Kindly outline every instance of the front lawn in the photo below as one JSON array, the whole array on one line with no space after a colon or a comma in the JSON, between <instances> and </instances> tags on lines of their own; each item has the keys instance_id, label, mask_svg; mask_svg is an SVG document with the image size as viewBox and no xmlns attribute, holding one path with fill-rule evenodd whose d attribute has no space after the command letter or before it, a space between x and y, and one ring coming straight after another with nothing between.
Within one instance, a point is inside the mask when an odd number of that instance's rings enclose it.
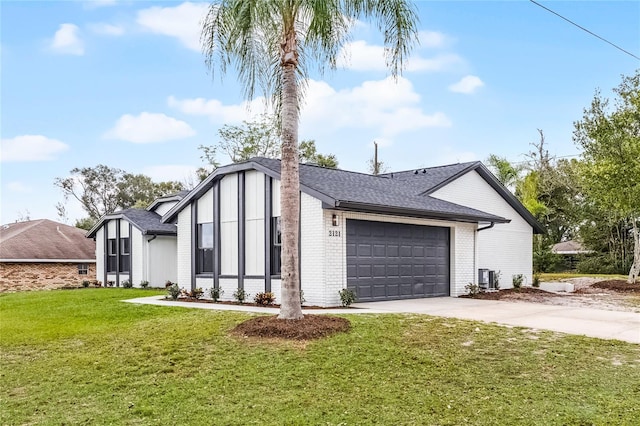
<instances>
[{"instance_id":1,"label":"front lawn","mask_svg":"<svg viewBox=\"0 0 640 426\"><path fill-rule=\"evenodd\" d=\"M118 300L157 293L151 291L116 289L84 289L80 290L7 294L0 296L0 424L129 424L133 425L206 424L505 424L635 424L640 416L640 345L489 325L474 322L413 315L350 315L351 332L312 342L262 341L228 336L228 331L251 315L238 313L127 304Z\"/></svg>"}]
</instances>

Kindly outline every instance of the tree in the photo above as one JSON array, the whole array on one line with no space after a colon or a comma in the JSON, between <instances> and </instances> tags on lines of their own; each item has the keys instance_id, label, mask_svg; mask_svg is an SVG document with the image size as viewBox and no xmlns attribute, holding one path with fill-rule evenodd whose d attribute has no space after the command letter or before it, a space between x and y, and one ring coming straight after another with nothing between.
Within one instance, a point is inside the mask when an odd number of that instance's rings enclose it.
<instances>
[{"instance_id":1,"label":"tree","mask_svg":"<svg viewBox=\"0 0 640 426\"><path fill-rule=\"evenodd\" d=\"M498 180L507 188L513 192L520 178L520 174L524 168L520 165L512 164L505 158L491 153L487 160L487 164Z\"/></svg>"},{"instance_id":2,"label":"tree","mask_svg":"<svg viewBox=\"0 0 640 426\"><path fill-rule=\"evenodd\" d=\"M378 160L378 144L374 140L374 156L367 161L367 165L369 172L373 175L378 175L387 171L387 167L385 166L384 162Z\"/></svg>"},{"instance_id":3,"label":"tree","mask_svg":"<svg viewBox=\"0 0 640 426\"><path fill-rule=\"evenodd\" d=\"M264 114L256 121L243 121L243 125L231 125L225 124L218 132L220 139L217 145L209 146L200 145L199 149L203 152L202 159L215 169L220 166L217 156L220 150L227 154L233 163L246 161L253 157L279 158L280 154L278 123L275 117ZM325 155L318 153L314 140L302 140L299 145L299 160L303 163L312 163L329 168L337 168L338 164L337 158L332 154ZM205 169L204 178L211 171Z\"/></svg>"},{"instance_id":4,"label":"tree","mask_svg":"<svg viewBox=\"0 0 640 426\"><path fill-rule=\"evenodd\" d=\"M282 274L280 319L302 319L302 314L299 294L298 241L299 235L299 167L298 134L300 103L309 66L315 63L321 71L328 65L333 70L336 66L338 53L348 39L349 30L358 19L374 18L383 34L387 63L394 77L400 72L413 44L417 41L417 16L413 6L405 0L267 0L260 1L235 0L219 0L211 5L202 26L202 43L207 65L224 73L229 66L235 66L239 79L243 83L246 97L252 99L258 86L273 105L280 122L281 138L281 197L282 247L281 266Z\"/></svg>"},{"instance_id":5,"label":"tree","mask_svg":"<svg viewBox=\"0 0 640 426\"><path fill-rule=\"evenodd\" d=\"M609 212L610 218L626 221L634 243L633 262L629 270L628 283L634 283L640 274L640 119L640 69L632 76L623 77L621 84L614 91L617 97L613 106L597 90L590 107L585 109L583 119L574 123L574 142L583 149L583 157L587 166L581 175L584 182L585 195L604 212Z\"/></svg>"},{"instance_id":6,"label":"tree","mask_svg":"<svg viewBox=\"0 0 640 426\"><path fill-rule=\"evenodd\" d=\"M183 189L183 185L179 182L171 181L155 183L147 175L127 173L120 169L109 167L105 165L98 165L94 167L75 168L70 171L71 176L66 178L56 178L53 184L63 191L65 201L72 197L79 201L89 216L85 224L90 220L96 221L102 216L120 208L124 209L136 206L147 206L157 198ZM58 204L57 208L59 212L62 206Z\"/></svg>"}]
</instances>

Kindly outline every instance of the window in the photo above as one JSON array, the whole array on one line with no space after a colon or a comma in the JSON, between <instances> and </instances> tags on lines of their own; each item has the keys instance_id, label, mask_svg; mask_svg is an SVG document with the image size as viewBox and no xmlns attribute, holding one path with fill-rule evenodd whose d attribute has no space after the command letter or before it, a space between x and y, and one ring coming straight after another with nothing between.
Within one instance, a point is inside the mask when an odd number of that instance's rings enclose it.
<instances>
[{"instance_id":1,"label":"window","mask_svg":"<svg viewBox=\"0 0 640 426\"><path fill-rule=\"evenodd\" d=\"M79 264L77 265L78 269L78 274L81 275L88 275L88 272L89 268L88 264Z\"/></svg>"},{"instance_id":2,"label":"window","mask_svg":"<svg viewBox=\"0 0 640 426\"><path fill-rule=\"evenodd\" d=\"M271 239L271 271L272 275L280 275L281 271L281 217L273 217L271 225L272 234Z\"/></svg>"},{"instance_id":3,"label":"window","mask_svg":"<svg viewBox=\"0 0 640 426\"><path fill-rule=\"evenodd\" d=\"M120 272L130 272L130 238L120 238Z\"/></svg>"},{"instance_id":4,"label":"window","mask_svg":"<svg viewBox=\"0 0 640 426\"><path fill-rule=\"evenodd\" d=\"M214 244L213 223L204 223L198 224L197 233L197 250L196 273L198 274L213 273L213 250Z\"/></svg>"},{"instance_id":5,"label":"window","mask_svg":"<svg viewBox=\"0 0 640 426\"><path fill-rule=\"evenodd\" d=\"M107 256L107 272L112 273L116 273L117 257L117 252L116 239L108 239Z\"/></svg>"}]
</instances>

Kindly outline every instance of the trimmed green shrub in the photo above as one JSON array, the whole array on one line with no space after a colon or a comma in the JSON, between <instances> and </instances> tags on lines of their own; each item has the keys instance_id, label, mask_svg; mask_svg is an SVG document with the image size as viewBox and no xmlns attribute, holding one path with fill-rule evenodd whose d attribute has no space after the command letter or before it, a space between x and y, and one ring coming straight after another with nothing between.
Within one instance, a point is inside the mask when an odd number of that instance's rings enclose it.
<instances>
[{"instance_id":1,"label":"trimmed green shrub","mask_svg":"<svg viewBox=\"0 0 640 426\"><path fill-rule=\"evenodd\" d=\"M149 284L149 282L145 280L142 280L140 283L140 287L143 288L148 288Z\"/></svg>"},{"instance_id":2,"label":"trimmed green shrub","mask_svg":"<svg viewBox=\"0 0 640 426\"><path fill-rule=\"evenodd\" d=\"M254 300L256 304L266 306L272 305L275 301L275 297L274 293L270 292L260 292L255 295Z\"/></svg>"},{"instance_id":3,"label":"trimmed green shrub","mask_svg":"<svg viewBox=\"0 0 640 426\"><path fill-rule=\"evenodd\" d=\"M243 304L247 297L248 297L248 293L243 289L237 289L233 294L233 298L241 304Z\"/></svg>"},{"instance_id":4,"label":"trimmed green shrub","mask_svg":"<svg viewBox=\"0 0 640 426\"><path fill-rule=\"evenodd\" d=\"M339 294L341 301L343 307L348 307L357 300L356 292L350 289L346 288L339 291Z\"/></svg>"},{"instance_id":5,"label":"trimmed green shrub","mask_svg":"<svg viewBox=\"0 0 640 426\"><path fill-rule=\"evenodd\" d=\"M517 275L513 275L512 280L513 288L518 289L520 289L522 286L523 281L524 277L523 274L515 274Z\"/></svg>"},{"instance_id":6,"label":"trimmed green shrub","mask_svg":"<svg viewBox=\"0 0 640 426\"><path fill-rule=\"evenodd\" d=\"M125 288L132 288L133 286L132 282L129 280L125 280L124 282L123 280L122 287Z\"/></svg>"},{"instance_id":7,"label":"trimmed green shrub","mask_svg":"<svg viewBox=\"0 0 640 426\"><path fill-rule=\"evenodd\" d=\"M173 300L177 300L180 294L181 294L181 290L177 283L174 283L167 287L168 292L168 296Z\"/></svg>"},{"instance_id":8,"label":"trimmed green shrub","mask_svg":"<svg viewBox=\"0 0 640 426\"><path fill-rule=\"evenodd\" d=\"M210 292L210 296L214 302L218 302L218 301L223 294L224 294L224 290L218 287L219 288L216 288L212 287L209 292Z\"/></svg>"}]
</instances>

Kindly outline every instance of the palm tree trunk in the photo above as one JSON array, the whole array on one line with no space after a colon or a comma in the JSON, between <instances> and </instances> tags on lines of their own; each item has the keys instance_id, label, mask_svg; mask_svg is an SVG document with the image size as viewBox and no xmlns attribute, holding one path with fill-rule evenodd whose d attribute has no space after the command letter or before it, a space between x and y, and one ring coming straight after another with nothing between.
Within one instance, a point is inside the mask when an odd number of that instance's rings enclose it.
<instances>
[{"instance_id":1,"label":"palm tree trunk","mask_svg":"<svg viewBox=\"0 0 640 426\"><path fill-rule=\"evenodd\" d=\"M297 54L295 47L295 35L283 44L283 52L282 116L281 179L281 213L282 235L281 274L281 306L278 318L292 320L302 319L303 315L301 310L299 268L299 220L300 202L299 179L298 142L298 125L299 121L298 100L298 90L296 78Z\"/></svg>"},{"instance_id":2,"label":"palm tree trunk","mask_svg":"<svg viewBox=\"0 0 640 426\"><path fill-rule=\"evenodd\" d=\"M640 275L640 230L637 224L636 219L632 217L632 222L633 228L632 228L634 244L634 253L632 266L631 266L627 282L629 283L633 283L637 280Z\"/></svg>"}]
</instances>

